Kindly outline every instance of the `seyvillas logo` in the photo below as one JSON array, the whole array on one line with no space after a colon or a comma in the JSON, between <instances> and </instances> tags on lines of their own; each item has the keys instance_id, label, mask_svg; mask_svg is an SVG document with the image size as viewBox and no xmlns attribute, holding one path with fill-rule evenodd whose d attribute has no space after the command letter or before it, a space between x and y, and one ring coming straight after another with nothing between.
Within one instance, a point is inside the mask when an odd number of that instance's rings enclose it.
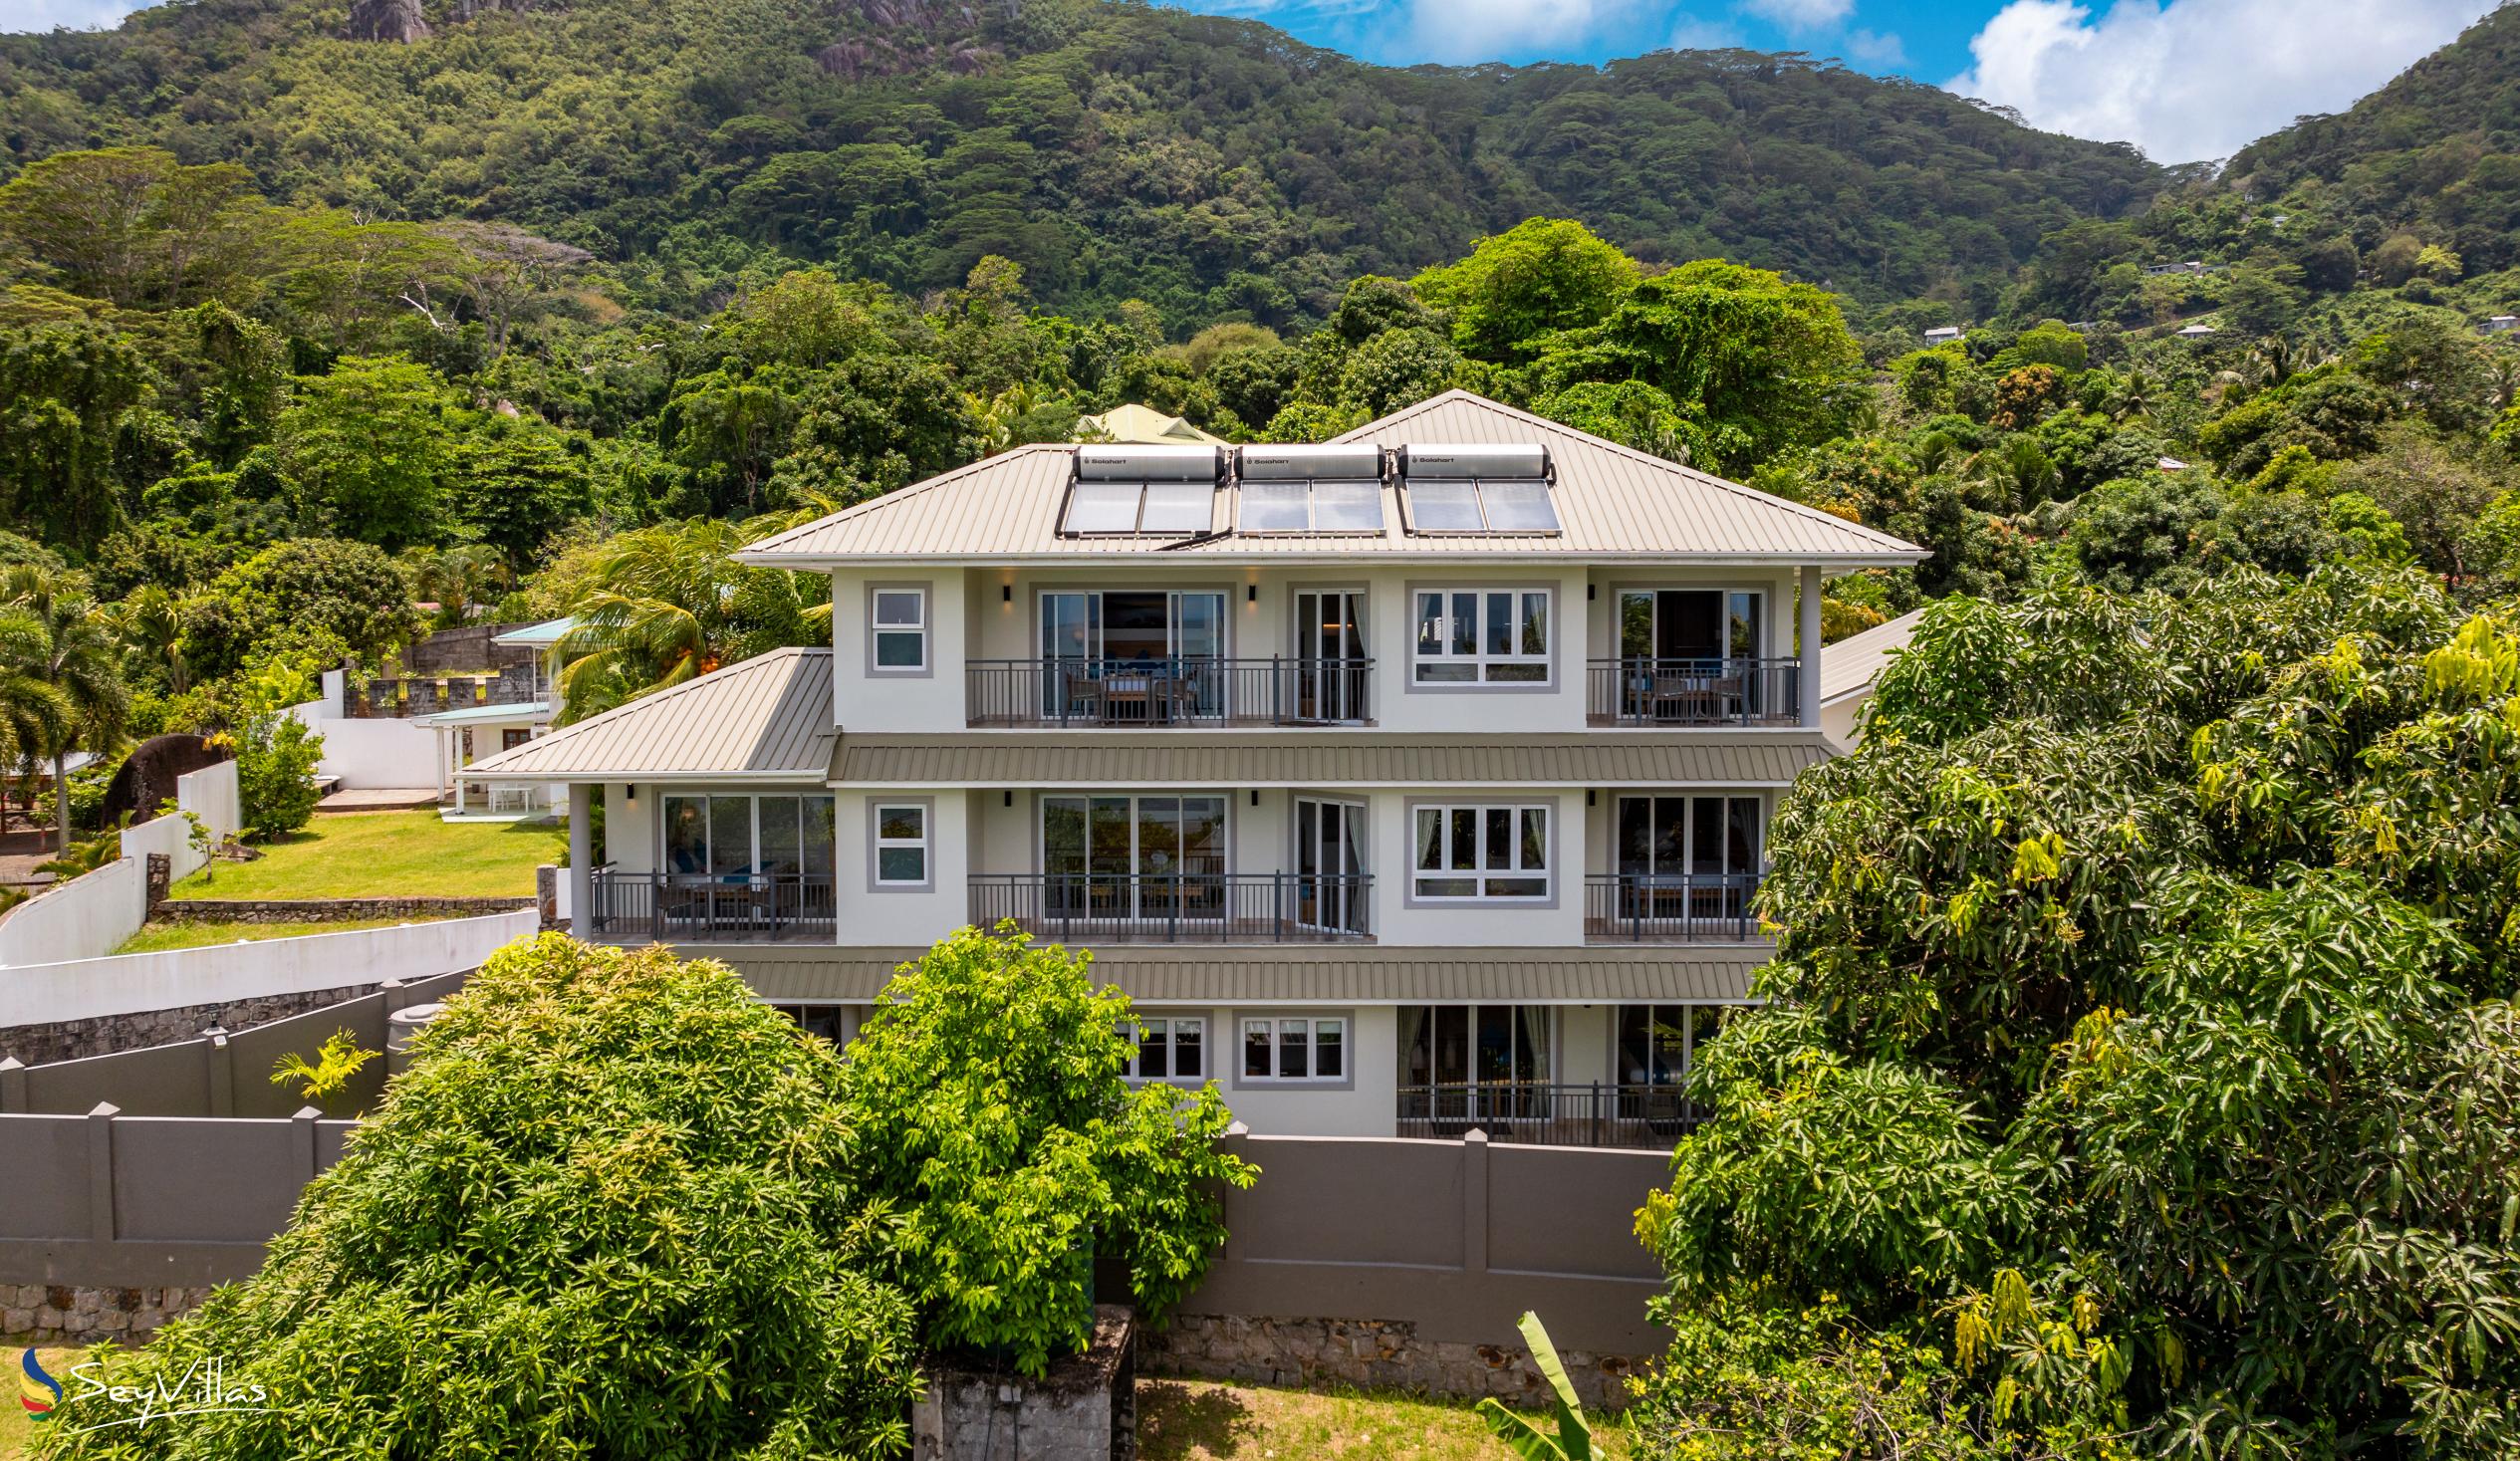
<instances>
[{"instance_id":1,"label":"seyvillas logo","mask_svg":"<svg viewBox=\"0 0 2520 1461\"><path fill-rule=\"evenodd\" d=\"M178 1375L160 1373L144 1384L112 1384L103 1360L90 1360L71 1367L67 1376L78 1390L65 1396L64 1386L43 1369L32 1347L22 1355L21 1403L35 1421L64 1419L60 1408L66 1401L77 1408L68 1414L85 1423L68 1425L65 1433L76 1434L209 1413L260 1412L269 1410L267 1389L260 1383L230 1383L221 1356L196 1360Z\"/></svg>"},{"instance_id":2,"label":"seyvillas logo","mask_svg":"<svg viewBox=\"0 0 2520 1461\"><path fill-rule=\"evenodd\" d=\"M20 1386L22 1407L34 1422L49 1421L63 1394L63 1387L43 1367L34 1348L29 1346L22 1353Z\"/></svg>"}]
</instances>

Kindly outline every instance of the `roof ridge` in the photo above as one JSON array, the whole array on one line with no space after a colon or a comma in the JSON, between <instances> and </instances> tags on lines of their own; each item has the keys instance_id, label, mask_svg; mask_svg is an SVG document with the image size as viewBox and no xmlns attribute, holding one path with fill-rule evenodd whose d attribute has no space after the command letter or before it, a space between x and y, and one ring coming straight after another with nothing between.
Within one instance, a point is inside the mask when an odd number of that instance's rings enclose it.
<instances>
[{"instance_id":1,"label":"roof ridge","mask_svg":"<svg viewBox=\"0 0 2520 1461\"><path fill-rule=\"evenodd\" d=\"M880 495L749 544L737 550L737 555L777 550L784 541L835 524L874 514L878 509L915 499L971 474L1018 456L1045 450L1072 450L1076 444L1035 442L1018 445L993 455L985 455L966 464Z\"/></svg>"},{"instance_id":2,"label":"roof ridge","mask_svg":"<svg viewBox=\"0 0 2520 1461\"><path fill-rule=\"evenodd\" d=\"M1569 433L1636 461L1767 505L1786 509L1801 517L1856 531L1884 546L1903 549L1915 547L1861 523L1676 462L1629 446L1456 386L1364 424L1334 438L1333 442L1345 442L1456 398L1547 430Z\"/></svg>"}]
</instances>

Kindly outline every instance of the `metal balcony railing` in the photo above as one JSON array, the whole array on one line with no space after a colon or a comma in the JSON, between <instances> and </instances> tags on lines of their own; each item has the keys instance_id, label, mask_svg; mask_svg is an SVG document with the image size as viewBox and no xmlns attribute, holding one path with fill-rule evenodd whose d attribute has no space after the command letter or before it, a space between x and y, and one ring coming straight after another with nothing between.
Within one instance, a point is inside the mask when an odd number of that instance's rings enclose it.
<instances>
[{"instance_id":1,"label":"metal balcony railing","mask_svg":"<svg viewBox=\"0 0 2520 1461\"><path fill-rule=\"evenodd\" d=\"M1371 876L1288 873L1193 873L1136 875L1080 873L1076 874L974 874L969 877L970 921L984 929L1009 919L1028 932L1061 943L1362 942L1370 937Z\"/></svg>"},{"instance_id":2,"label":"metal balcony railing","mask_svg":"<svg viewBox=\"0 0 2520 1461\"><path fill-rule=\"evenodd\" d=\"M1772 726L1800 724L1800 662L1794 659L1623 657L1588 661L1588 716L1595 725L1639 726Z\"/></svg>"},{"instance_id":3,"label":"metal balcony railing","mask_svg":"<svg viewBox=\"0 0 2520 1461\"><path fill-rule=\"evenodd\" d=\"M1759 936L1759 919L1752 907L1760 880L1757 873L1674 873L1650 874L1593 874L1586 877L1585 934L1590 942L1745 942Z\"/></svg>"},{"instance_id":4,"label":"metal balcony railing","mask_svg":"<svg viewBox=\"0 0 2520 1461\"><path fill-rule=\"evenodd\" d=\"M967 721L972 726L1131 727L1232 727L1361 724L1369 719L1373 660L1364 658L1055 658L969 661L966 667Z\"/></svg>"},{"instance_id":5,"label":"metal balcony railing","mask_svg":"<svg viewBox=\"0 0 2520 1461\"><path fill-rule=\"evenodd\" d=\"M1397 1092L1397 1136L1456 1139L1471 1129L1483 1130L1492 1141L1582 1146L1668 1147L1706 1117L1676 1085L1482 1083L1468 1084L1403 1085Z\"/></svg>"},{"instance_id":6,"label":"metal balcony railing","mask_svg":"<svg viewBox=\"0 0 2520 1461\"><path fill-rule=\"evenodd\" d=\"M626 872L605 866L592 872L591 904L583 936L595 942L761 942L830 941L836 938L836 886L830 874L772 873L689 874Z\"/></svg>"}]
</instances>

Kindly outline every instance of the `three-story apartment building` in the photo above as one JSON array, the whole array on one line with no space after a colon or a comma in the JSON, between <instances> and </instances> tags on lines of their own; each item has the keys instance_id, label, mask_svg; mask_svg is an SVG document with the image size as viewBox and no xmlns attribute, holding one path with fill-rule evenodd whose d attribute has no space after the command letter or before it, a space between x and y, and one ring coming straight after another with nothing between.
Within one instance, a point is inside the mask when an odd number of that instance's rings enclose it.
<instances>
[{"instance_id":1,"label":"three-story apartment building","mask_svg":"<svg viewBox=\"0 0 2520 1461\"><path fill-rule=\"evenodd\" d=\"M1819 721L1819 588L1825 574L1916 563L1922 550L1868 529L1456 390L1371 423L1326 446L1025 446L751 545L744 561L832 576L834 644L749 659L476 764L470 777L568 785L574 907L583 937L673 944L730 961L766 999L845 1040L896 965L958 925L1011 923L1045 941L1089 948L1144 1016L1139 1079L1217 1083L1254 1130L1330 1134L1491 1133L1570 1141L1666 1140L1689 1116L1675 1090L1697 1039L1767 953L1753 908L1774 802L1799 771L1833 754ZM589 826L601 804L605 854L596 866Z\"/></svg>"}]
</instances>

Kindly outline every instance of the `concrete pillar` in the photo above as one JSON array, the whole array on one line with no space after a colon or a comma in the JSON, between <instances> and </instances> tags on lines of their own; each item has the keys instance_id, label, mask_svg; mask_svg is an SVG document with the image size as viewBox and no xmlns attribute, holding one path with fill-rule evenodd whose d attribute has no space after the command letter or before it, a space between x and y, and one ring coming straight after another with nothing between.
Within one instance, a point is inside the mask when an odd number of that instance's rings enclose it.
<instances>
[{"instance_id":1,"label":"concrete pillar","mask_svg":"<svg viewBox=\"0 0 2520 1461\"><path fill-rule=\"evenodd\" d=\"M1800 666L1798 676L1798 699L1801 727L1815 730L1820 724L1822 575L1819 566L1813 565L1801 568L1798 601L1798 627Z\"/></svg>"},{"instance_id":2,"label":"concrete pillar","mask_svg":"<svg viewBox=\"0 0 2520 1461\"><path fill-rule=\"evenodd\" d=\"M317 1123L323 1116L322 1109L308 1104L295 1112L292 1119L293 1166L303 1174L303 1182L311 1182L320 1172L317 1136Z\"/></svg>"},{"instance_id":3,"label":"concrete pillar","mask_svg":"<svg viewBox=\"0 0 2520 1461\"><path fill-rule=\"evenodd\" d=\"M214 1025L201 1032L205 1043L205 1061L207 1080L207 1114L213 1117L234 1116L234 1057L228 1034L221 1026Z\"/></svg>"},{"instance_id":4,"label":"concrete pillar","mask_svg":"<svg viewBox=\"0 0 2520 1461\"><path fill-rule=\"evenodd\" d=\"M569 890L568 924L574 934L583 939L594 926L593 880L595 859L592 835L595 786L585 783L570 783L568 787Z\"/></svg>"},{"instance_id":5,"label":"concrete pillar","mask_svg":"<svg viewBox=\"0 0 2520 1461\"><path fill-rule=\"evenodd\" d=\"M0 1113L24 1113L27 1109L27 1079L25 1065L15 1057L0 1058Z\"/></svg>"},{"instance_id":6,"label":"concrete pillar","mask_svg":"<svg viewBox=\"0 0 2520 1461\"><path fill-rule=\"evenodd\" d=\"M1466 1274L1477 1276L1487 1273L1489 1253L1489 1138L1485 1130L1473 1129L1463 1137L1463 1268Z\"/></svg>"},{"instance_id":7,"label":"concrete pillar","mask_svg":"<svg viewBox=\"0 0 2520 1461\"><path fill-rule=\"evenodd\" d=\"M114 1142L113 1120L119 1115L119 1107L109 1102L101 1102L88 1113L88 1134L90 1217L90 1240L101 1243L113 1243L117 1236L115 1205Z\"/></svg>"}]
</instances>

